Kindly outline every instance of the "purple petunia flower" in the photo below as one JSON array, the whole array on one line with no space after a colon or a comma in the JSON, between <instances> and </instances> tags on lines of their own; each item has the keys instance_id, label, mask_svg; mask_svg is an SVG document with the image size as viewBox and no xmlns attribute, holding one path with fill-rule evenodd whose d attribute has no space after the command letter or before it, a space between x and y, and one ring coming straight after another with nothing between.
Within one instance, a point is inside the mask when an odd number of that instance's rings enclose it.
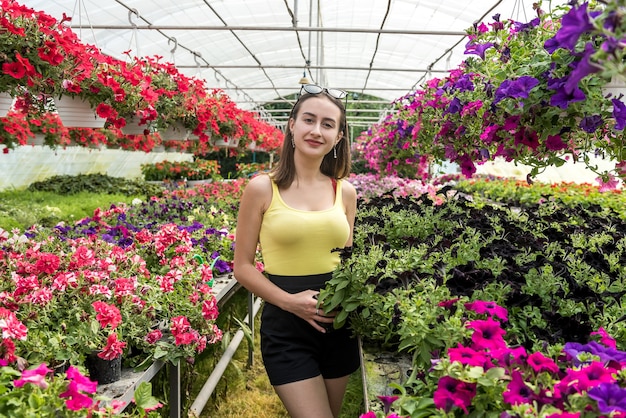
<instances>
[{"instance_id":1,"label":"purple petunia flower","mask_svg":"<svg viewBox=\"0 0 626 418\"><path fill-rule=\"evenodd\" d=\"M485 51L494 46L494 43L490 42L483 44L476 44L473 39L466 44L464 54L468 55L473 54L478 55L483 61L485 58Z\"/></svg>"},{"instance_id":2,"label":"purple petunia flower","mask_svg":"<svg viewBox=\"0 0 626 418\"><path fill-rule=\"evenodd\" d=\"M587 394L590 398L597 401L600 413L609 415L614 412L626 412L626 389L621 388L617 383L602 383L597 386L589 390Z\"/></svg>"},{"instance_id":3,"label":"purple petunia flower","mask_svg":"<svg viewBox=\"0 0 626 418\"><path fill-rule=\"evenodd\" d=\"M577 42L581 35L585 32L590 31L593 27L587 12L587 3L582 4L579 8L573 7L562 17L561 24L561 28L558 30L553 39L558 43L558 47L568 49L573 52Z\"/></svg>"},{"instance_id":4,"label":"purple petunia flower","mask_svg":"<svg viewBox=\"0 0 626 418\"><path fill-rule=\"evenodd\" d=\"M615 127L616 130L623 130L626 125L626 106L620 99L612 99L613 107L613 116L616 122Z\"/></svg>"},{"instance_id":5,"label":"purple petunia flower","mask_svg":"<svg viewBox=\"0 0 626 418\"><path fill-rule=\"evenodd\" d=\"M581 129L588 133L593 133L599 128L602 123L602 119L601 115L590 115L592 116L587 116L582 119L579 125Z\"/></svg>"},{"instance_id":6,"label":"purple petunia flower","mask_svg":"<svg viewBox=\"0 0 626 418\"><path fill-rule=\"evenodd\" d=\"M589 74L598 72L600 70L590 62L590 56L595 52L595 48L591 42L590 42L585 45L585 47L583 55L569 75L563 86L566 93L572 93L577 86L580 80Z\"/></svg>"},{"instance_id":7,"label":"purple petunia flower","mask_svg":"<svg viewBox=\"0 0 626 418\"><path fill-rule=\"evenodd\" d=\"M454 114L456 114L460 112L463 107L463 105L460 100L456 97L451 100L451 101L448 107L444 113L443 112L444 115L449 113Z\"/></svg>"},{"instance_id":8,"label":"purple petunia flower","mask_svg":"<svg viewBox=\"0 0 626 418\"><path fill-rule=\"evenodd\" d=\"M556 89L555 93L550 97L550 105L563 109L567 109L570 103L586 100L585 94L580 88L576 87L574 89L571 93L567 93L564 88L562 83L560 88Z\"/></svg>"},{"instance_id":9,"label":"purple petunia flower","mask_svg":"<svg viewBox=\"0 0 626 418\"><path fill-rule=\"evenodd\" d=\"M454 87L456 89L461 92L474 91L474 83L473 83L469 74L464 74L463 76L459 77L459 79L455 82Z\"/></svg>"}]
</instances>

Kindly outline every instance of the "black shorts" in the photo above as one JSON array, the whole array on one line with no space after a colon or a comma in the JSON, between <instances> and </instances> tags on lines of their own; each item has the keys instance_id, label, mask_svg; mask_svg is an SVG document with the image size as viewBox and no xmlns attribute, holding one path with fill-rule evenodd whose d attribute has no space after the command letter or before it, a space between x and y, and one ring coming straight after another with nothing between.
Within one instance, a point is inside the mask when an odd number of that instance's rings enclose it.
<instances>
[{"instance_id":1,"label":"black shorts","mask_svg":"<svg viewBox=\"0 0 626 418\"><path fill-rule=\"evenodd\" d=\"M359 343L347 324L339 329L324 333L317 330L304 320L269 303L265 303L261 317L260 333L263 362L271 384L275 386L315 377L321 374L326 379L338 378L349 375L360 367ZM289 293L296 293L307 289L318 290L332 277L332 273L307 276L284 276L268 275L271 281Z\"/></svg>"}]
</instances>

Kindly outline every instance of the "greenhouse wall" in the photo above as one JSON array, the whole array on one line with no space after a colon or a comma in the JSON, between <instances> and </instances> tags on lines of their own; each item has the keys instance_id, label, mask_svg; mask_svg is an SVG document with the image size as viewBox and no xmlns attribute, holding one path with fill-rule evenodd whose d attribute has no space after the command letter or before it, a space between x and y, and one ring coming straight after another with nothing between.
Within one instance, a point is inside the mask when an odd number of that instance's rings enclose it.
<instances>
[{"instance_id":1,"label":"greenhouse wall","mask_svg":"<svg viewBox=\"0 0 626 418\"><path fill-rule=\"evenodd\" d=\"M555 183L566 182L582 184L583 183L598 185L597 179L599 175L586 167L583 162L574 162L570 160L560 167L551 166L546 168L544 171L532 179L535 181L549 183ZM520 180L526 180L532 168L522 164L511 162L507 162L501 159L494 161L489 161L482 165L477 165L476 175L493 175L499 177L514 178ZM616 162L597 157L590 157L591 165L597 166L599 172L614 169Z\"/></svg>"},{"instance_id":2,"label":"greenhouse wall","mask_svg":"<svg viewBox=\"0 0 626 418\"><path fill-rule=\"evenodd\" d=\"M142 179L141 164L158 162L163 160L176 161L193 161L193 154L176 152L149 152L129 151L117 149L95 149L80 147L74 147L60 148L55 150L44 146L20 146L6 154L0 155L0 190L25 188L30 184L57 175L98 174L104 174L114 177L121 177L129 179Z\"/></svg>"}]
</instances>

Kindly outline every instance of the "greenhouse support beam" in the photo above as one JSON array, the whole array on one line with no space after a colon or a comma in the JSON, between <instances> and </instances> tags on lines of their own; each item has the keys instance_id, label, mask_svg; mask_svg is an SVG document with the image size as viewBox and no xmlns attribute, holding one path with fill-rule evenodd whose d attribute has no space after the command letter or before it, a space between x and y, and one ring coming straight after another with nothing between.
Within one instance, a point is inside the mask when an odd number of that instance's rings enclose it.
<instances>
[{"instance_id":1,"label":"greenhouse support beam","mask_svg":"<svg viewBox=\"0 0 626 418\"><path fill-rule=\"evenodd\" d=\"M306 32L325 32L348 33L366 33L416 35L445 36L465 36L468 34L464 31L434 31L412 30L379 29L371 28L339 28L317 27L287 27L265 26L202 26L196 25L192 26L176 25L77 25L71 28L76 29L105 30L144 30L175 31L179 30L186 31L252 31L269 32L273 31Z\"/></svg>"},{"instance_id":2,"label":"greenhouse support beam","mask_svg":"<svg viewBox=\"0 0 626 418\"><path fill-rule=\"evenodd\" d=\"M190 408L189 413L189 417L199 417L215 388L233 357L244 336L244 332L240 328L235 335L202 388ZM262 299L257 298L253 306L253 311L248 313L248 315L243 321L247 323L253 320L260 308L262 303Z\"/></svg>"},{"instance_id":3,"label":"greenhouse support beam","mask_svg":"<svg viewBox=\"0 0 626 418\"><path fill-rule=\"evenodd\" d=\"M379 67L371 67L367 66L363 67L349 66L311 65L310 64L309 69L318 69L349 70L372 71L397 72L419 72L442 73L449 73L450 69L433 69L405 68ZM177 68L186 69L208 68L217 69L301 69L301 66L293 65L260 65L256 64L244 65L221 65L205 64L203 65L177 65ZM380 88L380 90L384 90L384 88ZM372 90L371 88L367 90Z\"/></svg>"}]
</instances>

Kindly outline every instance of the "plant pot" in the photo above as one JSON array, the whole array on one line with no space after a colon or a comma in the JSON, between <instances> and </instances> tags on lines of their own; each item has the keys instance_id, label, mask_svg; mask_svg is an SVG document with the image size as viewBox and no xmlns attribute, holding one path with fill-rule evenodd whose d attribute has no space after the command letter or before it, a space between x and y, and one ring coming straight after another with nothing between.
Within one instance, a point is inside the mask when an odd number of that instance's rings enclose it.
<instances>
[{"instance_id":1,"label":"plant pot","mask_svg":"<svg viewBox=\"0 0 626 418\"><path fill-rule=\"evenodd\" d=\"M163 141L172 141L177 140L181 141L186 140L189 136L189 131L181 124L177 123L169 126L165 131L159 132L161 137Z\"/></svg>"},{"instance_id":2,"label":"plant pot","mask_svg":"<svg viewBox=\"0 0 626 418\"><path fill-rule=\"evenodd\" d=\"M97 384L106 384L115 382L121 379L121 375L122 355L112 360L105 360L98 357L96 353L89 354L85 361L85 366L88 370L90 379L99 383Z\"/></svg>"},{"instance_id":3,"label":"plant pot","mask_svg":"<svg viewBox=\"0 0 626 418\"><path fill-rule=\"evenodd\" d=\"M126 124L121 130L123 134L128 135L145 135L147 130L149 133L149 126L146 124L139 125L139 119L131 118L126 119Z\"/></svg>"},{"instance_id":4,"label":"plant pot","mask_svg":"<svg viewBox=\"0 0 626 418\"><path fill-rule=\"evenodd\" d=\"M103 128L106 121L106 119L99 117L89 102L82 100L81 98L69 96L62 96L62 97L54 99L55 106L58 114L62 122L65 127L99 128Z\"/></svg>"},{"instance_id":5,"label":"plant pot","mask_svg":"<svg viewBox=\"0 0 626 418\"><path fill-rule=\"evenodd\" d=\"M239 139L238 139L230 137L227 139L221 138L217 138L213 140L213 143L216 147L221 148L236 148L238 147Z\"/></svg>"},{"instance_id":6,"label":"plant pot","mask_svg":"<svg viewBox=\"0 0 626 418\"><path fill-rule=\"evenodd\" d=\"M211 179L204 179L202 180L188 180L187 182L187 186L189 187L193 187L212 183L213 180Z\"/></svg>"},{"instance_id":7,"label":"plant pot","mask_svg":"<svg viewBox=\"0 0 626 418\"><path fill-rule=\"evenodd\" d=\"M35 146L33 145L43 146L45 143L45 136L42 134L34 134L34 137L29 137L27 140L27 145L28 145Z\"/></svg>"},{"instance_id":8,"label":"plant pot","mask_svg":"<svg viewBox=\"0 0 626 418\"><path fill-rule=\"evenodd\" d=\"M623 102L626 101L619 97L626 97L626 81L621 78L613 77L610 82L605 85L602 89L605 96L607 96L610 92L612 98L616 98L622 100Z\"/></svg>"},{"instance_id":9,"label":"plant pot","mask_svg":"<svg viewBox=\"0 0 626 418\"><path fill-rule=\"evenodd\" d=\"M0 117L5 117L11 108L14 102L14 98L9 94L5 92L0 92Z\"/></svg>"}]
</instances>

